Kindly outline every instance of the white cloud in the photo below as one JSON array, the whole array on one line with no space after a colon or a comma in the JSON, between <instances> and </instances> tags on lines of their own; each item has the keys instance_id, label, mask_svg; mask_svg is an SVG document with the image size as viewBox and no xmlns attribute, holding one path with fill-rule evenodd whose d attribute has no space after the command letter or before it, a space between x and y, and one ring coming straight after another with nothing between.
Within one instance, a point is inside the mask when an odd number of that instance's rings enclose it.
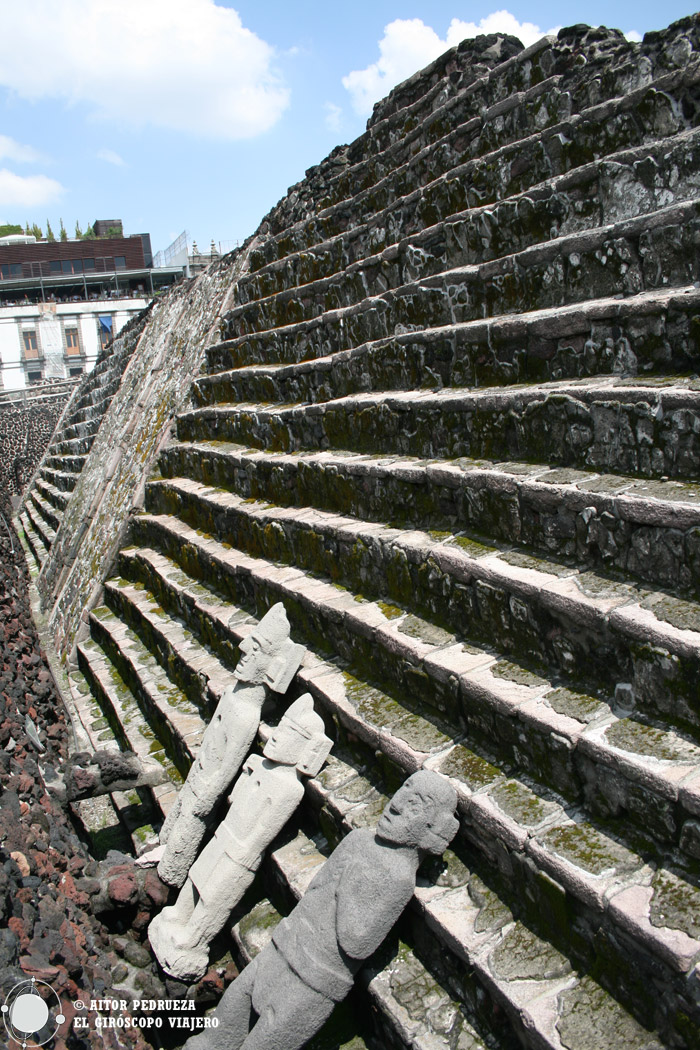
<instances>
[{"instance_id":1,"label":"white cloud","mask_svg":"<svg viewBox=\"0 0 700 1050\"><path fill-rule=\"evenodd\" d=\"M326 102L324 106L325 114L325 124L328 129L333 132L340 132L342 124L342 108L331 102Z\"/></svg>"},{"instance_id":2,"label":"white cloud","mask_svg":"<svg viewBox=\"0 0 700 1050\"><path fill-rule=\"evenodd\" d=\"M341 80L350 94L354 109L361 115L367 115L375 102L382 98L395 86L465 38L483 34L502 33L516 36L527 46L553 30L542 31L537 25L527 22L521 23L506 9L489 14L478 23L464 22L456 18L451 21L445 39L440 38L436 31L419 19L398 19L385 26L383 38L379 42L380 58L364 69L351 72Z\"/></svg>"},{"instance_id":3,"label":"white cloud","mask_svg":"<svg viewBox=\"0 0 700 1050\"><path fill-rule=\"evenodd\" d=\"M43 175L20 176L6 169L0 169L0 206L24 206L31 207L51 203L57 200L64 192L64 188L55 180Z\"/></svg>"},{"instance_id":4,"label":"white cloud","mask_svg":"<svg viewBox=\"0 0 700 1050\"><path fill-rule=\"evenodd\" d=\"M19 163L34 163L42 159L40 154L33 147L21 144L9 137L4 135L0 135L0 158L4 158Z\"/></svg>"},{"instance_id":5,"label":"white cloud","mask_svg":"<svg viewBox=\"0 0 700 1050\"><path fill-rule=\"evenodd\" d=\"M627 40L634 42L642 42L642 35L638 31L634 30L630 30L624 34Z\"/></svg>"},{"instance_id":6,"label":"white cloud","mask_svg":"<svg viewBox=\"0 0 700 1050\"><path fill-rule=\"evenodd\" d=\"M237 139L255 136L272 127L288 104L289 91L272 69L274 54L272 47L243 26L237 11L215 5L214 0L60 0L26 0L21 4L3 5L3 38L13 44L0 52L0 83L26 99L61 98L72 104L86 103L96 115L138 125L149 124L221 139Z\"/></svg>"},{"instance_id":7,"label":"white cloud","mask_svg":"<svg viewBox=\"0 0 700 1050\"><path fill-rule=\"evenodd\" d=\"M544 31L537 25L529 22L520 22L508 10L499 10L488 15L477 23L471 22L465 22L455 18L451 22L447 32L446 41L449 47L454 46L464 39L484 34L503 33L517 37L526 47L535 42L548 33L557 32L559 27Z\"/></svg>"},{"instance_id":8,"label":"white cloud","mask_svg":"<svg viewBox=\"0 0 700 1050\"><path fill-rule=\"evenodd\" d=\"M115 166L123 167L127 164L118 153L110 149L100 149L97 154L97 158Z\"/></svg>"}]
</instances>

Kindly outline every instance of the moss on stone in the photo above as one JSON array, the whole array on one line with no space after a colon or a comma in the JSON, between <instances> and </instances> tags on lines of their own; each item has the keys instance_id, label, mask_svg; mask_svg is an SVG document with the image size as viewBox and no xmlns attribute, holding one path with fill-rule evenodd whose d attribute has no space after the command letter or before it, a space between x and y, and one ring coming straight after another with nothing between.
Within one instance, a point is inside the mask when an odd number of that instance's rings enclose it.
<instances>
[{"instance_id":1,"label":"moss on stone","mask_svg":"<svg viewBox=\"0 0 700 1050\"><path fill-rule=\"evenodd\" d=\"M521 666L512 662L505 660L500 660L490 667L490 671L492 675L514 682L521 685L532 687L541 687L547 685L547 681L536 674Z\"/></svg>"},{"instance_id":2,"label":"moss on stone","mask_svg":"<svg viewBox=\"0 0 700 1050\"><path fill-rule=\"evenodd\" d=\"M447 631L435 625L412 614L408 614L398 628L401 632L413 638L435 646L444 646L454 643L455 637Z\"/></svg>"},{"instance_id":3,"label":"moss on stone","mask_svg":"<svg viewBox=\"0 0 700 1050\"><path fill-rule=\"evenodd\" d=\"M509 564L514 566L552 575L559 577L564 577L572 574L572 568L562 564L541 558L519 551L509 551L501 554L501 558Z\"/></svg>"},{"instance_id":4,"label":"moss on stone","mask_svg":"<svg viewBox=\"0 0 700 1050\"><path fill-rule=\"evenodd\" d=\"M529 980L542 981L562 978L571 972L571 965L568 959L550 944L540 938L519 921L506 933L502 941L489 955L489 964L495 975L508 980Z\"/></svg>"},{"instance_id":5,"label":"moss on stone","mask_svg":"<svg viewBox=\"0 0 700 1050\"><path fill-rule=\"evenodd\" d=\"M472 791L478 790L492 783L503 775L498 768L485 759L475 754L462 745L458 743L440 764L439 771L447 776L453 777L461 781Z\"/></svg>"},{"instance_id":6,"label":"moss on stone","mask_svg":"<svg viewBox=\"0 0 700 1050\"><path fill-rule=\"evenodd\" d=\"M565 687L560 687L546 694L545 698L548 704L558 713L575 719L583 723L587 723L593 720L603 709L605 705L597 699L587 694L581 693Z\"/></svg>"},{"instance_id":7,"label":"moss on stone","mask_svg":"<svg viewBox=\"0 0 700 1050\"><path fill-rule=\"evenodd\" d=\"M469 880L468 887L469 897L479 909L475 922L475 929L478 933L490 930L495 931L501 929L513 920L512 911L500 898L496 892L486 885L478 875L474 874Z\"/></svg>"},{"instance_id":8,"label":"moss on stone","mask_svg":"<svg viewBox=\"0 0 700 1050\"><path fill-rule=\"evenodd\" d=\"M521 825L530 828L535 827L557 811L558 807L553 803L540 798L524 785L515 780L507 780L499 784L488 793L495 800L499 807Z\"/></svg>"},{"instance_id":9,"label":"moss on stone","mask_svg":"<svg viewBox=\"0 0 700 1050\"><path fill-rule=\"evenodd\" d=\"M541 841L545 846L566 859L576 866L596 876L606 873L630 871L641 866L641 860L625 847L599 832L590 824L584 822L551 829L543 835Z\"/></svg>"},{"instance_id":10,"label":"moss on stone","mask_svg":"<svg viewBox=\"0 0 700 1050\"><path fill-rule=\"evenodd\" d=\"M651 608L656 617L681 630L700 632L700 607L695 603L676 598L670 595L665 595L659 598L655 596L647 601L643 602L644 607Z\"/></svg>"},{"instance_id":11,"label":"moss on stone","mask_svg":"<svg viewBox=\"0 0 700 1050\"><path fill-rule=\"evenodd\" d=\"M623 1047L627 1050L662 1050L662 1045L654 1035L646 1030L591 978L586 976L582 978L571 988L565 990L558 996L559 1016L556 1025L563 1045L569 1050L599 1050L603 1047Z\"/></svg>"},{"instance_id":12,"label":"moss on stone","mask_svg":"<svg viewBox=\"0 0 700 1050\"><path fill-rule=\"evenodd\" d=\"M479 541L465 535L454 535L450 541L466 554L471 557L480 558L492 555L497 552L496 548L490 547Z\"/></svg>"},{"instance_id":13,"label":"moss on stone","mask_svg":"<svg viewBox=\"0 0 700 1050\"><path fill-rule=\"evenodd\" d=\"M661 730L632 719L621 719L606 731L605 736L612 745L623 750L646 756L669 761L680 761L687 756L689 750L696 750L696 759L700 757L700 751L689 747L684 748L679 744L675 744L672 738L666 733Z\"/></svg>"},{"instance_id":14,"label":"moss on stone","mask_svg":"<svg viewBox=\"0 0 700 1050\"><path fill-rule=\"evenodd\" d=\"M681 931L693 938L700 939L700 888L670 870L662 868L656 871L652 879L653 895L650 906L650 920L653 925L659 927L667 927Z\"/></svg>"}]
</instances>

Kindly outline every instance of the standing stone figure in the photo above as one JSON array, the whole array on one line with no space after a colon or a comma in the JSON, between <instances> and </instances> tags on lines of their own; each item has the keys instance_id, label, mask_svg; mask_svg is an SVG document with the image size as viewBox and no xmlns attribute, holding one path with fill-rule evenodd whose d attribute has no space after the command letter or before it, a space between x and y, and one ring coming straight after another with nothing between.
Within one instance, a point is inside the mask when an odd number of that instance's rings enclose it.
<instances>
[{"instance_id":1,"label":"standing stone figure","mask_svg":"<svg viewBox=\"0 0 700 1050\"><path fill-rule=\"evenodd\" d=\"M331 749L332 741L325 735L323 721L314 711L312 697L307 693L292 704L268 739L262 755L250 755L231 793L229 811L214 836L194 863L174 906L166 908L151 922L148 932L151 945L165 971L182 980L197 979L205 973L208 964L209 946L253 880L265 849L291 816L304 795L302 776L313 776L319 771Z\"/></svg>"},{"instance_id":2,"label":"standing stone figure","mask_svg":"<svg viewBox=\"0 0 700 1050\"><path fill-rule=\"evenodd\" d=\"M305 647L291 642L287 617L282 603L276 603L261 620L253 632L240 642L241 656L234 672L235 683L225 689L204 735L195 761L172 809L161 830L160 839L166 846L158 867L158 874L164 882L181 888L198 852L213 809L225 794L249 751L259 725L262 706L268 689L282 693L286 691L301 661Z\"/></svg>"},{"instance_id":3,"label":"standing stone figure","mask_svg":"<svg viewBox=\"0 0 700 1050\"><path fill-rule=\"evenodd\" d=\"M458 824L454 814L457 798L451 784L434 772L421 770L411 776L389 802L376 828L355 830L335 849L289 917L277 926L269 943L227 990L215 1012L219 1025L187 1040L184 1050L298 1050L319 1030L334 1008L348 993L361 963L379 947L414 893L417 868L424 852L441 854L457 832Z\"/></svg>"}]
</instances>

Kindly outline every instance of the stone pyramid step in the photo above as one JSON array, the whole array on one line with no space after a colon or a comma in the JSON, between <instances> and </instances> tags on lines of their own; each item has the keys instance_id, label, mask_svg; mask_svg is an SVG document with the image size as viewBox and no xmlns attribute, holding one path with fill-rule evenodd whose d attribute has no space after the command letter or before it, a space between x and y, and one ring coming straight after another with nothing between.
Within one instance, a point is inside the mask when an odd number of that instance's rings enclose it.
<instances>
[{"instance_id":1,"label":"stone pyramid step","mask_svg":"<svg viewBox=\"0 0 700 1050\"><path fill-rule=\"evenodd\" d=\"M91 638L78 645L77 653L79 666L114 735L124 750L131 750L144 762L155 761L162 765L169 777L169 781L149 789L161 812L166 813L174 802L183 777L144 716L133 694L100 645ZM156 810L152 819L159 823L159 811Z\"/></svg>"},{"instance_id":2,"label":"stone pyramid step","mask_svg":"<svg viewBox=\"0 0 700 1050\"><path fill-rule=\"evenodd\" d=\"M432 226L437 218L503 200L577 167L621 150L651 145L660 138L672 136L688 128L677 107L684 102L692 111L699 73L697 58L689 69L668 74L652 86L643 87L623 97L603 103L539 132L535 126L528 134L502 146L496 144L490 153L463 161L461 155L446 155L446 173L435 176L434 150L428 150L418 171L412 171L412 162L390 172L383 181L366 190L354 190L352 196L302 219L298 226L289 227L264 259L268 262L311 246L315 241L337 235L347 226L347 214L350 209L364 217L377 216L393 201L392 212L404 212L404 222L393 223L395 240L425 226ZM639 110L647 109L649 121L639 120Z\"/></svg>"},{"instance_id":3,"label":"stone pyramid step","mask_svg":"<svg viewBox=\"0 0 700 1050\"><path fill-rule=\"evenodd\" d=\"M55 531L52 526L48 523L32 498L31 501L27 500L24 507L26 521L29 525L30 531L38 535L44 549L48 552L55 538ZM35 554L39 558L40 547L39 550L35 549Z\"/></svg>"},{"instance_id":4,"label":"stone pyramid step","mask_svg":"<svg viewBox=\"0 0 700 1050\"><path fill-rule=\"evenodd\" d=\"M484 387L522 382L547 381L603 374L691 373L698 362L692 332L700 306L700 294L694 286L645 292L626 299L611 297L558 307L493 317L434 328L402 332L384 339L370 340L344 350L335 350L326 330L305 326L300 340L279 338L273 358L282 358L279 363L254 363L240 367L243 353L254 362L263 358L268 346L262 338L243 338L235 343L220 344L214 349L220 364L228 368L195 380L193 391L198 405L240 401L280 402L303 401L317 402L369 390L436 388L455 386ZM319 356L318 334L322 331L328 354ZM311 359L301 357L312 349Z\"/></svg>"},{"instance_id":5,"label":"stone pyramid step","mask_svg":"<svg viewBox=\"0 0 700 1050\"><path fill-rule=\"evenodd\" d=\"M111 847L127 852L131 850L138 856L158 842L154 827L160 823L160 810L155 807L150 791L141 790L115 792L82 802L75 802L72 806L89 833L93 853L103 857ZM92 750L121 750L120 744L97 700L91 695L88 683L79 671L73 671L70 676L70 684L76 713Z\"/></svg>"},{"instance_id":6,"label":"stone pyramid step","mask_svg":"<svg viewBox=\"0 0 700 1050\"><path fill-rule=\"evenodd\" d=\"M594 103L644 87L674 66L681 66L692 54L693 45L674 61L667 49L662 55L649 37L640 48L623 39L617 31L601 28L594 30L578 26L561 32L557 38L547 37L514 55L501 53L502 62L478 77L462 65L467 52L460 54L462 48L477 42L467 41L441 58L442 68L451 67L451 75L438 82L425 71L395 90L376 107L365 134L349 147L348 158L354 166L344 169L328 157L328 181L351 184L364 177L373 153L380 149L391 155L379 160L394 168L406 154L413 155L423 145L442 138L446 131L472 115L498 128L498 118L514 109L514 98L535 90L549 76L559 85L559 108L575 115ZM413 96L414 85L421 93L417 98ZM581 55L587 62L571 60ZM470 77L465 84L464 73Z\"/></svg>"},{"instance_id":7,"label":"stone pyramid step","mask_svg":"<svg viewBox=\"0 0 700 1050\"><path fill-rule=\"evenodd\" d=\"M522 544L542 555L575 559L578 566L624 571L640 580L697 594L700 583L694 572L695 531L700 525L700 488L692 482L642 480L636 477L554 468L540 464L470 460L435 460L327 452L290 455L249 450L239 445L203 443L172 443L160 456L160 471L166 478L187 477L203 484L232 491L241 497L287 506L311 506L368 521L387 522L425 529L465 529L475 536L511 545Z\"/></svg>"},{"instance_id":8,"label":"stone pyramid step","mask_svg":"<svg viewBox=\"0 0 700 1050\"><path fill-rule=\"evenodd\" d=\"M46 467L50 470L58 471L64 474L71 474L77 477L81 472L88 454L72 455L48 451L41 468Z\"/></svg>"},{"instance_id":9,"label":"stone pyramid step","mask_svg":"<svg viewBox=\"0 0 700 1050\"><path fill-rule=\"evenodd\" d=\"M79 421L72 419L62 430L62 436L63 440L68 440L72 438L93 438L101 422L100 418L96 416L91 419Z\"/></svg>"},{"instance_id":10,"label":"stone pyramid step","mask_svg":"<svg viewBox=\"0 0 700 1050\"><path fill-rule=\"evenodd\" d=\"M57 490L67 494L71 493L75 486L77 478L75 473L58 470L42 465L39 471L40 476L50 485Z\"/></svg>"},{"instance_id":11,"label":"stone pyramid step","mask_svg":"<svg viewBox=\"0 0 700 1050\"><path fill-rule=\"evenodd\" d=\"M176 434L180 441L221 440L284 452L333 448L366 453L388 453L421 457L513 459L652 477L695 478L698 464L698 392L700 381L694 379L660 380L604 377L587 380L533 384L508 388L375 392L335 399L321 404L261 405L257 403L211 406L179 415Z\"/></svg>"},{"instance_id":12,"label":"stone pyramid step","mask_svg":"<svg viewBox=\"0 0 700 1050\"><path fill-rule=\"evenodd\" d=\"M684 979L672 975L687 973L700 946L669 929L659 930L640 913L639 900L670 893L700 897L700 892L673 871L660 866L656 875L633 850L602 832L578 811L567 811L551 792L533 791L520 779L512 783L486 759L474 755L420 715L342 671L322 664L308 667L300 673L299 689L311 689L319 706L367 748L368 763L376 752L405 773L425 763L457 779L463 806L469 811L467 835L472 843L494 850L498 841L536 865L578 902L577 907L597 913L603 908L608 923L623 936L637 945L635 956L653 954L654 961L642 965L663 968L677 996L685 996ZM355 619L369 627L373 617L385 621L384 633L392 633L395 653L403 645L403 662L415 664L415 650L433 649L432 663L438 667L442 651L442 675L456 672L455 656L443 655L460 646L443 638L437 648L400 633L377 605L373 614L326 584L330 595L325 599L336 620L343 606L355 606ZM369 782L363 793L341 791L332 819L346 829L375 818L383 800ZM276 588L274 566L261 564L256 572L253 560L238 552L219 548L222 562L255 575L258 600L270 601L280 597L286 571L280 569ZM286 599L295 623L309 623L310 607L295 616L305 589L286 572ZM484 654L462 654L462 662L477 664L471 673L478 692L484 689L478 684L494 661ZM209 542L175 523L187 556L191 559L194 539L205 549ZM313 602L317 611L323 602L321 581L309 581L306 604ZM532 697L543 687L519 686L505 679L500 705L520 687ZM250 589L237 577L237 594L250 595ZM346 635L353 609L344 608L344 627ZM566 721L563 717L553 732L559 739ZM380 624L374 625L373 641L380 644ZM139 550L126 555L132 564L141 558ZM217 565L216 580L222 585L222 564ZM551 724L544 740L553 740ZM620 769L614 771L619 791ZM421 651L425 668L431 662ZM642 807L648 822L648 802ZM326 638L333 626L325 625ZM412 662L406 651L414 649ZM470 729L478 725L474 717Z\"/></svg>"},{"instance_id":13,"label":"stone pyramid step","mask_svg":"<svg viewBox=\"0 0 700 1050\"><path fill-rule=\"evenodd\" d=\"M163 749L162 741L167 742L166 752L182 775L186 775L203 732L205 724L198 707L171 680L156 658L138 636L107 607L98 607L90 615L90 632L96 648L103 653L103 662L112 664L132 695L137 708L133 716L139 732L152 739L148 746ZM143 754L143 744L140 751L133 747L137 754ZM85 669L81 666L84 674L89 677Z\"/></svg>"},{"instance_id":14,"label":"stone pyramid step","mask_svg":"<svg viewBox=\"0 0 700 1050\"><path fill-rule=\"evenodd\" d=\"M403 1050L430 1050L436 1046L436 1039L459 1038L457 1045L465 1050L486 1050L487 1046L503 1046L493 1032L488 1032L494 1042L484 1043L477 1029L478 1022L469 1020L464 1010L460 1010L447 989L423 964L407 944L392 937L390 943L366 964L358 977L349 1001L335 1010L333 1024L343 1032L343 1050L359 1050L380 1045ZM325 859L311 839L300 831L294 839L275 850L270 861L278 885L293 904L313 876L320 868ZM263 897L232 930L241 961L248 964L268 942L282 914ZM371 1017L380 1030L366 1032L366 1025ZM365 1031L368 1042L355 1032L360 1025ZM323 1041L323 1031L318 1038Z\"/></svg>"},{"instance_id":15,"label":"stone pyramid step","mask_svg":"<svg viewBox=\"0 0 700 1050\"><path fill-rule=\"evenodd\" d=\"M401 238L390 219L396 207L391 201L384 213L269 263L242 276L236 288L237 301L245 303L339 273L347 268L367 271L372 257L377 273L368 275L377 281L380 275L394 286L456 266L485 262L554 238L582 232L655 210L672 200L678 203L698 195L697 156L700 133L694 127L673 138L628 150L617 151L602 161L584 164L507 199L454 214L441 215L436 222ZM389 238L385 227L393 231Z\"/></svg>"},{"instance_id":16,"label":"stone pyramid step","mask_svg":"<svg viewBox=\"0 0 700 1050\"><path fill-rule=\"evenodd\" d=\"M150 592L119 577L105 583L105 603L123 622L136 631L167 672L169 677L207 719L211 717L224 689L231 680L231 671L201 645L188 629L165 613Z\"/></svg>"},{"instance_id":17,"label":"stone pyramid step","mask_svg":"<svg viewBox=\"0 0 700 1050\"><path fill-rule=\"evenodd\" d=\"M29 552L33 561L30 565L30 571L37 573L40 571L48 555L48 550L41 535L36 529L33 521L25 509L19 513L18 519L26 542L25 547Z\"/></svg>"},{"instance_id":18,"label":"stone pyramid step","mask_svg":"<svg viewBox=\"0 0 700 1050\"><path fill-rule=\"evenodd\" d=\"M130 555L129 572L156 592L158 599L171 609L179 598L169 579L168 562L158 562L151 551L155 543L184 570L181 545L197 560L189 569L200 583L228 582L231 596L247 593L249 608L256 598L268 604L282 599L300 619L300 626L322 652L330 648L354 664L370 668L379 680L397 681L409 696L414 678L422 679L422 701L440 718L460 727L465 720L487 750L499 747L506 761L520 763L574 800L591 794L587 786L591 763L608 768L619 781L615 804L590 797L604 817L621 805L630 821L649 831L649 790L662 817L652 833L667 842L690 836L698 801L696 794L700 787L700 749L672 730L656 728L624 705L631 698L631 687L617 688L601 684L597 695L581 694L570 678L548 678L546 670L536 675L483 648L483 637L468 636L467 649L455 634L434 626L402 608L382 602L355 601L351 594L329 583L233 550L229 553L210 538L200 538L180 522L147 516L139 522L139 530L151 542L151 549ZM191 612L188 623L194 630L206 612ZM652 706L651 698L638 697L639 707Z\"/></svg>"},{"instance_id":19,"label":"stone pyramid step","mask_svg":"<svg viewBox=\"0 0 700 1050\"><path fill-rule=\"evenodd\" d=\"M376 332L375 339L393 333L399 323L433 327L525 310L535 310L604 297L635 295L662 286L688 286L699 277L693 242L700 223L700 202L691 200L610 225L558 237L491 261L449 267L455 261L447 256L438 274L421 274L419 287L414 276L395 268L382 267L376 256L341 272L240 305L227 314L227 326L241 335L255 333L259 337L272 330L291 327L288 338L299 323L314 320L325 328L344 322L342 336L351 341L364 311L379 313L384 330ZM658 250L664 238L663 273ZM420 291L420 313L413 299Z\"/></svg>"},{"instance_id":20,"label":"stone pyramid step","mask_svg":"<svg viewBox=\"0 0 700 1050\"><path fill-rule=\"evenodd\" d=\"M36 485L28 498L43 520L47 527L54 531L52 536L49 532L48 537L52 542L57 528L62 516L62 512L53 504Z\"/></svg>"},{"instance_id":21,"label":"stone pyramid step","mask_svg":"<svg viewBox=\"0 0 700 1050\"><path fill-rule=\"evenodd\" d=\"M617 133L629 134L632 129L638 133L642 130L635 121L615 119L616 109L625 108L625 101L633 99L632 108L640 109L644 107L643 99L651 93L650 82L654 75L653 66L647 57L642 58L638 50L627 45L627 68L618 81L606 68L606 77L596 80L589 69L581 75L582 61L578 67L571 64L571 54L562 56L565 68L561 72L569 72L568 83L559 81L559 91L555 95L553 109L570 118L565 124L567 144L574 138L571 127L581 123L582 111L589 110L597 106L599 112L598 119L609 122L608 135L614 128ZM426 126L419 123L406 129L407 135L397 134L396 141L408 138L407 150L420 155L421 147L430 146L447 135L453 129L465 124L467 129L479 130L481 122L479 117L470 122L469 104L473 97L474 113L490 112L491 119L486 127L486 141L495 134L502 135L511 105L508 101L515 96L520 103L522 96L517 95L518 88L529 86L529 76L532 71L534 81L543 80L543 72L537 68L537 59L533 66L524 60L520 70L526 77L515 85L512 80L512 66L519 61L517 55L515 60L505 64L506 78L498 85L498 69L490 79L497 92L488 99L488 81L481 81L471 97L469 91L463 93L452 105L460 112L446 112L443 120L436 114L436 119ZM357 192L357 187L378 182L376 177L388 172L401 171L402 158L399 145L397 155L375 163L364 155L361 138L355 146L359 148L358 169L340 167L337 187L321 196L321 204L337 201L346 208ZM302 195L305 189L307 195L314 190L313 175L307 186L296 190L301 200L294 203L291 210L284 202L271 215L273 230L288 228L295 217L295 210L302 211L300 205L307 204ZM685 71L676 69L669 74L667 62L658 66L657 73L662 72L655 86L662 92L673 91ZM463 135L456 141L457 149L446 148L442 151L451 168L458 162L464 139ZM553 49L545 54L550 71L548 75L557 75L556 42ZM605 134L601 136L590 136L597 156L606 138ZM652 96L653 101L647 103L650 117L665 102ZM547 124L546 105L549 100L545 95L544 104L536 115ZM494 103L506 113L506 121L499 112L489 108L489 103ZM414 144L411 140L410 132L415 129L419 140ZM657 120L658 130L664 133L664 120ZM577 88L582 90L576 103L572 97ZM588 55L594 54L600 43L595 42ZM596 91L590 91L591 79L595 81ZM552 129L545 129L543 136L545 140ZM586 132L591 121L590 117L583 127ZM581 56L586 59L585 46L581 50ZM689 64L697 64L693 55ZM509 89L504 86L506 81L510 81ZM653 116L648 126L654 126ZM316 192L314 204L320 197ZM612 93L606 98L606 89ZM529 166L521 164L521 169ZM328 185L327 175L324 181Z\"/></svg>"},{"instance_id":22,"label":"stone pyramid step","mask_svg":"<svg viewBox=\"0 0 700 1050\"><path fill-rule=\"evenodd\" d=\"M86 456L89 452L94 439L93 435L80 437L65 437L62 433L52 446L51 452L56 455L60 455L69 457L73 456L82 455Z\"/></svg>"},{"instance_id":23,"label":"stone pyramid step","mask_svg":"<svg viewBox=\"0 0 700 1050\"><path fill-rule=\"evenodd\" d=\"M68 501L70 493L64 489L58 488L44 477L41 476L36 479L35 486L35 492L39 494L44 501L50 504L59 512L63 512Z\"/></svg>"}]
</instances>

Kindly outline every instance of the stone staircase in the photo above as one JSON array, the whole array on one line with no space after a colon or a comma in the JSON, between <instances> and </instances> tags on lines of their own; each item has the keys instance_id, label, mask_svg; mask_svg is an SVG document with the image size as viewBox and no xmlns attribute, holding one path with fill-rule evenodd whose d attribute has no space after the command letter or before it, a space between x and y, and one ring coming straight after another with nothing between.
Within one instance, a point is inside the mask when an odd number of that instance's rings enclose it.
<instances>
[{"instance_id":1,"label":"stone staircase","mask_svg":"<svg viewBox=\"0 0 700 1050\"><path fill-rule=\"evenodd\" d=\"M64 511L85 463L102 420L119 386L124 372L137 346L146 322L145 312L127 324L107 350L100 354L93 369L84 379L74 394L61 419L26 495L19 519L33 563L30 567L39 572L45 563L63 517Z\"/></svg>"},{"instance_id":2,"label":"stone staircase","mask_svg":"<svg viewBox=\"0 0 700 1050\"><path fill-rule=\"evenodd\" d=\"M284 601L295 638L309 649L289 695L310 691L336 743L328 765L309 786L299 820L276 844L234 930L241 955L250 959L341 837L353 827L375 824L387 798L413 770L425 765L451 778L459 792L462 832L442 863L427 869L395 936L362 973L344 1034L325 1044L427 1050L689 1049L700 1044L700 491L699 287L700 19L696 16L632 45L617 32L576 26L524 50L509 37L469 40L399 87L376 110L365 135L312 170L265 219L192 397L146 488L146 501L78 650L79 667L117 743L162 761L173 777L153 801L166 811L237 658L239 642L273 602ZM97 714L83 691L85 720Z\"/></svg>"}]
</instances>

